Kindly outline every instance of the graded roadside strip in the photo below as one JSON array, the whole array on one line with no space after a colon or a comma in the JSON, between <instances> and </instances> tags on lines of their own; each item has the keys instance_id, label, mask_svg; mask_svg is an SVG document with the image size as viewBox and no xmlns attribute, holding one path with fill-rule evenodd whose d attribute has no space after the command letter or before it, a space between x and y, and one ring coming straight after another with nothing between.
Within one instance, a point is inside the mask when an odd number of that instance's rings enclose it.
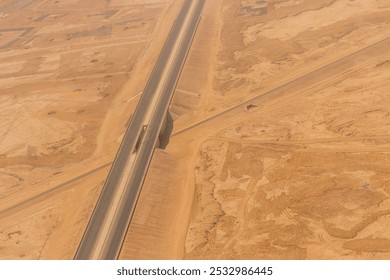
<instances>
[{"instance_id":1,"label":"graded roadside strip","mask_svg":"<svg viewBox=\"0 0 390 280\"><path fill-rule=\"evenodd\" d=\"M146 86L132 119L123 138L119 149L93 213L75 256L75 259L116 259L119 254L138 199L139 194L155 148L158 142L158 137L166 119L168 108L199 22L201 13L205 0L186 0L183 5L174 23Z\"/></svg>"}]
</instances>

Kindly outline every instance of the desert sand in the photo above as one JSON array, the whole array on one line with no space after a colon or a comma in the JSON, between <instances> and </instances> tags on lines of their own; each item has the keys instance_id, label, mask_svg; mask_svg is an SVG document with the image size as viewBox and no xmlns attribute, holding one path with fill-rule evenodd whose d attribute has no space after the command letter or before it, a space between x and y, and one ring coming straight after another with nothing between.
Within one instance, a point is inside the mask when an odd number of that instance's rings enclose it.
<instances>
[{"instance_id":1,"label":"desert sand","mask_svg":"<svg viewBox=\"0 0 390 280\"><path fill-rule=\"evenodd\" d=\"M120 259L388 259L390 255L390 143L390 100L387 94L390 89L390 2L384 0L214 0L206 2L198 29L170 108L173 128L167 147L156 150L137 205L121 254ZM178 0L98 1L13 1L5 1L0 10L1 27L0 78L0 258L69 259L73 257L128 122L171 25L182 3Z\"/></svg>"},{"instance_id":2,"label":"desert sand","mask_svg":"<svg viewBox=\"0 0 390 280\"><path fill-rule=\"evenodd\" d=\"M132 224L129 230L128 243L122 254L123 258L225 259L389 259L390 253L388 164L389 160L389 100L386 94L389 89L390 4L383 1L343 1L231 1L207 1L199 29L170 110L173 117L173 133L166 149L156 153Z\"/></svg>"},{"instance_id":3,"label":"desert sand","mask_svg":"<svg viewBox=\"0 0 390 280\"><path fill-rule=\"evenodd\" d=\"M169 0L131 1L44 1L10 0L1 2L0 13L0 70L0 259L72 259L115 155L124 131L181 3Z\"/></svg>"}]
</instances>

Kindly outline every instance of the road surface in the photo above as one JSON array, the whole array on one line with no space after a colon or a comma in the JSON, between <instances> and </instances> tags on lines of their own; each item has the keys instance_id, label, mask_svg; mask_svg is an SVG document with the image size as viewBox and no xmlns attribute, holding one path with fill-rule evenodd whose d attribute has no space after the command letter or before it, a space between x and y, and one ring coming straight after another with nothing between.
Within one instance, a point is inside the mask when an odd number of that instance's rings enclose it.
<instances>
[{"instance_id":1,"label":"road surface","mask_svg":"<svg viewBox=\"0 0 390 280\"><path fill-rule=\"evenodd\" d=\"M144 179L155 148L158 142L158 137L166 119L167 111L198 24L205 0L186 0L174 23L158 59L134 114L125 134L93 213L74 259L116 259L119 255L122 244L133 214Z\"/></svg>"}]
</instances>

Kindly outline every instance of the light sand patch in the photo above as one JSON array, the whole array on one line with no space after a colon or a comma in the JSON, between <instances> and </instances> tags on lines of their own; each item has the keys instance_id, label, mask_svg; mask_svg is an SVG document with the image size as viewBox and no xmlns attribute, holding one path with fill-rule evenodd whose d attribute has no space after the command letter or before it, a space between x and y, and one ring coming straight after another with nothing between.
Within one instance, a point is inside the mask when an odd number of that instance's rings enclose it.
<instances>
[{"instance_id":1,"label":"light sand patch","mask_svg":"<svg viewBox=\"0 0 390 280\"><path fill-rule=\"evenodd\" d=\"M8 74L12 74L21 71L26 63L26 61L15 61L17 62L1 63L0 62L1 73L0 73L1 75Z\"/></svg>"},{"instance_id":2,"label":"light sand patch","mask_svg":"<svg viewBox=\"0 0 390 280\"><path fill-rule=\"evenodd\" d=\"M273 5L275 9L279 9L281 8L294 6L299 5L303 3L303 0L291 0L289 1L282 1L278 2Z\"/></svg>"},{"instance_id":3,"label":"light sand patch","mask_svg":"<svg viewBox=\"0 0 390 280\"><path fill-rule=\"evenodd\" d=\"M249 27L245 33L244 39L244 43L247 44L254 41L261 36L269 38L277 39L284 41L294 37L303 32L308 31L314 31L341 21L347 20L350 18L368 13L382 10L378 5L377 0L358 0L354 1L346 0L338 0L329 6L319 10L303 12L293 17L288 17L281 19L271 21L263 24L259 24Z\"/></svg>"},{"instance_id":4,"label":"light sand patch","mask_svg":"<svg viewBox=\"0 0 390 280\"><path fill-rule=\"evenodd\" d=\"M85 24L71 24L58 23L51 25L42 27L37 31L37 35L41 35L58 32L68 30L81 29L79 28L87 27L87 25Z\"/></svg>"},{"instance_id":5,"label":"light sand patch","mask_svg":"<svg viewBox=\"0 0 390 280\"><path fill-rule=\"evenodd\" d=\"M43 59L44 59L40 66L40 67L39 71L42 72L49 71L53 71L58 69L60 64L60 55L47 55L49 56L44 56Z\"/></svg>"}]
</instances>

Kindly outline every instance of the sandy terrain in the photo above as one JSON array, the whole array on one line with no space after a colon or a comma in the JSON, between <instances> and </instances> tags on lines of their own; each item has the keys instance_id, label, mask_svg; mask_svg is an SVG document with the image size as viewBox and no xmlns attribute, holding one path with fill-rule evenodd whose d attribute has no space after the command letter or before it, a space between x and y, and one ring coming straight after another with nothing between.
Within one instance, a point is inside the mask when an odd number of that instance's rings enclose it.
<instances>
[{"instance_id":1,"label":"sandy terrain","mask_svg":"<svg viewBox=\"0 0 390 280\"><path fill-rule=\"evenodd\" d=\"M174 120L172 137L167 148L156 153L142 193L123 253L122 258L250 259L256 258L277 259L388 259L390 255L389 154L389 98L390 50L390 4L386 1L366 0L228 1L207 1L199 29L170 110Z\"/></svg>"},{"instance_id":2,"label":"sandy terrain","mask_svg":"<svg viewBox=\"0 0 390 280\"><path fill-rule=\"evenodd\" d=\"M0 259L72 258L77 247L117 149L125 128L172 23L181 2L172 0L128 1L117 0L109 1L51 1L7 0L0 4L0 252Z\"/></svg>"},{"instance_id":3,"label":"sandy terrain","mask_svg":"<svg viewBox=\"0 0 390 280\"><path fill-rule=\"evenodd\" d=\"M386 0L215 0L206 2L201 21L170 109L173 128L167 148L155 152L120 258L126 259L388 259L390 255L390 184L388 170L390 166L390 100L387 94L390 89L390 3ZM6 0L0 6L0 115L0 258L72 258L117 149L126 124L138 100L161 47L182 1L167 0L57 1Z\"/></svg>"}]
</instances>

